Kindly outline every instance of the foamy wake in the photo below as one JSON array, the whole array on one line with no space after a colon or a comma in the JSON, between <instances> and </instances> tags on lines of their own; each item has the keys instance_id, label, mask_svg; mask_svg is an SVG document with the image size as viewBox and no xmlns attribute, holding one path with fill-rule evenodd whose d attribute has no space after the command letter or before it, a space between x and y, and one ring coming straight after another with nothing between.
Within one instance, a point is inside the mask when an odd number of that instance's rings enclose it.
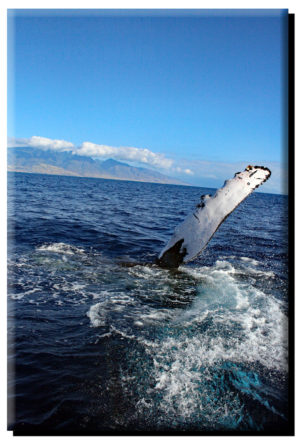
<instances>
[{"instance_id":1,"label":"foamy wake","mask_svg":"<svg viewBox=\"0 0 300 446\"><path fill-rule=\"evenodd\" d=\"M211 267L190 268L186 267L180 269L190 275L199 283L197 295L189 308L163 309L151 309L146 304L138 303L129 295L121 294L108 297L92 306L87 314L94 327L106 326L108 330L118 330L125 337L134 338L141 346L148 357L152 358L152 367L143 373L148 373L155 385L148 389L148 398L142 395L137 406L141 412L149 410L149 403L159 400L159 411L185 418L203 410L209 410L209 418L223 419L226 425L226 403L231 416L236 409L237 417L240 410L240 403L233 394L227 396L228 389L221 394L214 384L219 380L215 376L225 363L236 365L243 364L255 369L257 365L266 369L286 373L288 364L287 359L288 350L287 339L287 318L280 302L271 295L256 287L247 279L248 275L265 275L265 281L273 279L271 272L260 270L257 262L245 261L242 268L235 267L227 260L221 260ZM123 386L132 386L133 376L123 370ZM159 336L153 337L153 327L160 327ZM123 322L118 324L115 317L118 312L123 316L118 319ZM167 283L171 278L166 274ZM163 333L162 327L168 328ZM139 332L139 327L145 328ZM148 272L144 269L145 277Z\"/></svg>"}]
</instances>

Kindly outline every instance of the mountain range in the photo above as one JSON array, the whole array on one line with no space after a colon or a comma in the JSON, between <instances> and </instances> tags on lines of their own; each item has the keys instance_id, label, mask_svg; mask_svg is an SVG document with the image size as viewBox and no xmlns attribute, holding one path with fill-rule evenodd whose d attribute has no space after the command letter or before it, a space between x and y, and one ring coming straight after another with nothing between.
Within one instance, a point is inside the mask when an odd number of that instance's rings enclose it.
<instances>
[{"instance_id":1,"label":"mountain range","mask_svg":"<svg viewBox=\"0 0 300 446\"><path fill-rule=\"evenodd\" d=\"M183 181L164 175L154 170L145 168L131 166L125 163L110 159L103 161L86 156L75 155L68 151L62 152L58 152L51 150L44 150L32 147L10 147L8 150L8 171L32 173L85 177L89 177L124 180L157 183L187 185Z\"/></svg>"}]
</instances>

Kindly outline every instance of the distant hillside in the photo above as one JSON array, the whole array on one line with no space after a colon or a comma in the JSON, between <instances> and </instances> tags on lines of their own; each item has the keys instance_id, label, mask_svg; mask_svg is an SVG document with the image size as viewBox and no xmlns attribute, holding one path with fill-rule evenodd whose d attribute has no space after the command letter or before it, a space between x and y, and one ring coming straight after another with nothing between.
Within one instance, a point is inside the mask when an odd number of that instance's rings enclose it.
<instances>
[{"instance_id":1,"label":"distant hillside","mask_svg":"<svg viewBox=\"0 0 300 446\"><path fill-rule=\"evenodd\" d=\"M52 150L43 150L30 147L15 147L13 148L8 148L8 171L50 174L73 176L113 179L170 184L177 184L184 185L188 184L181 181L162 174L154 170L150 169L136 167L111 159L104 161L96 160L90 157L75 155L70 152L56 152Z\"/></svg>"}]
</instances>

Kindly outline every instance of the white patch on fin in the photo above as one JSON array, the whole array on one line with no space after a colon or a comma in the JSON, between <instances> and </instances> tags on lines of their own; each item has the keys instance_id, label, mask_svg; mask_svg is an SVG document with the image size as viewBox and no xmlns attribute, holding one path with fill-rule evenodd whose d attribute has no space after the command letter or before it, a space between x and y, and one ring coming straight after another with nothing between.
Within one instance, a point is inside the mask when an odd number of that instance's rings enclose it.
<instances>
[{"instance_id":1,"label":"white patch on fin","mask_svg":"<svg viewBox=\"0 0 300 446\"><path fill-rule=\"evenodd\" d=\"M268 168L260 166L248 166L243 172L238 172L232 179L225 181L223 187L217 190L213 196L205 195L201 197L201 200L194 210L189 214L183 222L176 227L173 235L166 246L160 254L157 263L166 267L178 267L180 263L186 263L196 258L206 246L220 225L240 203L258 187L270 177L271 172ZM177 252L175 244L181 249Z\"/></svg>"}]
</instances>

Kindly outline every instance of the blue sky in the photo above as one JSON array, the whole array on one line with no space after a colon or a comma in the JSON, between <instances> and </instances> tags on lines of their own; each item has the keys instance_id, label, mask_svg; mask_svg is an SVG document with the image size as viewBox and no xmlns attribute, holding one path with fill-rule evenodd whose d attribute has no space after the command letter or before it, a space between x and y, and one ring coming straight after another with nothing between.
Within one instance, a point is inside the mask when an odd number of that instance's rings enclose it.
<instances>
[{"instance_id":1,"label":"blue sky","mask_svg":"<svg viewBox=\"0 0 300 446\"><path fill-rule=\"evenodd\" d=\"M195 185L217 187L221 186L224 180L250 163L267 165L274 174L263 187L265 192L282 192L286 174L285 157L287 150L285 127L286 111L284 107L286 55L287 10L202 12L173 11L120 13L77 10L73 13L61 11L25 11L9 12L8 32L8 136L29 144L34 135L36 144L48 142L48 148L62 148L64 141L88 154L114 158L157 169Z\"/></svg>"}]
</instances>

